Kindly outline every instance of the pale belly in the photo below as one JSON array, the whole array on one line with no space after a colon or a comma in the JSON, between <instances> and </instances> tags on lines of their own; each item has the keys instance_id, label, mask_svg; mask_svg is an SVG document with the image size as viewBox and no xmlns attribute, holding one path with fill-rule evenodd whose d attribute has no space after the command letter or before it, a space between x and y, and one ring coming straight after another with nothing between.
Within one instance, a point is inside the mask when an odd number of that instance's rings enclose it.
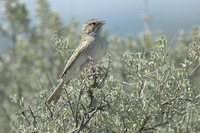
<instances>
[{"instance_id":1,"label":"pale belly","mask_svg":"<svg viewBox=\"0 0 200 133\"><path fill-rule=\"evenodd\" d=\"M90 56L93 59L94 63L98 62L102 57L103 56L106 54L106 50L108 45L106 41L104 40L99 42L103 42L102 44L94 43L95 44L87 48L86 51L80 54L78 58L68 70L66 75L64 77L66 82L67 81L68 81L76 76L78 76L83 69L83 68L87 66L87 65L86 61L87 63ZM81 67L85 62L86 64L82 69Z\"/></svg>"}]
</instances>

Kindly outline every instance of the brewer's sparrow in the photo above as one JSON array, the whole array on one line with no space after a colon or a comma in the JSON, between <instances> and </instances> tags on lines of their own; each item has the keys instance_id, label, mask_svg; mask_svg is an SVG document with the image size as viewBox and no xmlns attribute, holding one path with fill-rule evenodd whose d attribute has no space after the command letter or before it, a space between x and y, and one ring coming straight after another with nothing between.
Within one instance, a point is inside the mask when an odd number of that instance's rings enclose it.
<instances>
[{"instance_id":1,"label":"brewer's sparrow","mask_svg":"<svg viewBox=\"0 0 200 133\"><path fill-rule=\"evenodd\" d=\"M101 21L96 19L89 19L91 20L87 20L83 25L81 30L82 34L82 38L78 46L68 61L63 71L60 75L61 80L60 82L54 91L50 96L48 99L48 104L49 104L53 101L54 101L54 105L58 102L60 95L61 94L63 85L69 83L70 80L74 77L80 74L81 71L87 66L90 61L90 57L92 58L93 62L96 62L100 60L102 56L106 53L106 51L108 44L107 42L102 35L102 27L105 23L105 21Z\"/></svg>"}]
</instances>

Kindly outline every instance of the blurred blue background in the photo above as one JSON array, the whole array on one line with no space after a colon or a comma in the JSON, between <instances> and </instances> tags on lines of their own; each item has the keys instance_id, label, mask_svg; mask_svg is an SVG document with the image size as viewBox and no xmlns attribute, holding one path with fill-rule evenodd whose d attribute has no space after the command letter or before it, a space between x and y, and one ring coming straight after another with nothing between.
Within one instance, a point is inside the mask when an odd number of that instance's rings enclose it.
<instances>
[{"instance_id":1,"label":"blurred blue background","mask_svg":"<svg viewBox=\"0 0 200 133\"><path fill-rule=\"evenodd\" d=\"M52 10L58 12L61 18L64 25L68 24L71 17L75 17L78 21L80 25L86 21L87 19L94 18L105 20L107 23L105 27L108 31L109 35L117 35L124 36L132 34L136 36L145 30L145 22L143 18L147 18L150 23L150 30L152 31L153 35L159 32L163 33L165 35L170 39L175 33L182 23L183 24L182 29L187 30L191 29L191 28L200 24L200 0L169 0L165 1L161 0L116 0L103 0L99 1L89 0L48 0L49 3ZM30 12L29 16L34 24L35 10L37 7L37 0L20 0L27 4L28 9Z\"/></svg>"},{"instance_id":2,"label":"blurred blue background","mask_svg":"<svg viewBox=\"0 0 200 133\"><path fill-rule=\"evenodd\" d=\"M106 20L107 22L106 28L110 31L111 34L118 34L122 35L127 34L137 34L142 31L143 31L144 27L144 22L141 18L142 14L151 13L153 16L151 24L151 28L152 32L161 31L164 33L172 33L176 31L181 24L183 24L183 29L188 29L195 25L200 24L200 0L169 0L165 1L161 0L148 0L148 8L145 1L146 0L100 0L102 1L86 0L83 1L79 0L49 0L50 5L52 10L59 12L64 24L69 22L70 17L74 17L82 24L86 20L90 18L96 18ZM34 19L34 11L36 7L36 0L22 0L27 4L29 9L31 12L30 16Z\"/></svg>"}]
</instances>

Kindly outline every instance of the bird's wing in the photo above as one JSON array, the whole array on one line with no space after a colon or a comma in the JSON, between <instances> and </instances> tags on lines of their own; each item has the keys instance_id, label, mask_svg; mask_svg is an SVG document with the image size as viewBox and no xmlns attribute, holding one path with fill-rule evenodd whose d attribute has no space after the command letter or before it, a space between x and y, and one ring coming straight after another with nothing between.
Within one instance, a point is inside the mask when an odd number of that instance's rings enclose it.
<instances>
[{"instance_id":1,"label":"bird's wing","mask_svg":"<svg viewBox=\"0 0 200 133\"><path fill-rule=\"evenodd\" d=\"M79 45L74 52L68 61L63 71L60 75L60 78L64 78L63 77L67 72L68 68L73 64L81 53L86 49L87 49L87 47L92 43L90 41L82 40Z\"/></svg>"}]
</instances>

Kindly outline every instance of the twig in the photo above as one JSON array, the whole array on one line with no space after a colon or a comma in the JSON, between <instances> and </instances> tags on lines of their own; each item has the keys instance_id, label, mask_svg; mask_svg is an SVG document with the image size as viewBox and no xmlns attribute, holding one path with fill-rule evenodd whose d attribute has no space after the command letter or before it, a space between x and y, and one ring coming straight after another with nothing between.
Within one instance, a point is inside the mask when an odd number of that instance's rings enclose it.
<instances>
[{"instance_id":1,"label":"twig","mask_svg":"<svg viewBox=\"0 0 200 133\"><path fill-rule=\"evenodd\" d=\"M50 115L50 116L53 120L53 113L50 108L46 101L45 102L45 106L46 104L48 111L49 109Z\"/></svg>"},{"instance_id":2,"label":"twig","mask_svg":"<svg viewBox=\"0 0 200 133\"><path fill-rule=\"evenodd\" d=\"M65 91L67 95L68 102L71 112L73 116L74 120L76 120L75 117L74 109L73 109L72 105L71 100L68 93L66 89L65 90Z\"/></svg>"},{"instance_id":3,"label":"twig","mask_svg":"<svg viewBox=\"0 0 200 133\"><path fill-rule=\"evenodd\" d=\"M106 78L107 78L108 74L109 70L110 72L110 68L111 60L110 59L111 55L108 55L108 65L106 70L105 75L100 84L99 83L99 88L101 88L104 83Z\"/></svg>"},{"instance_id":4,"label":"twig","mask_svg":"<svg viewBox=\"0 0 200 133\"><path fill-rule=\"evenodd\" d=\"M31 125L30 121L28 119L25 114L25 111L22 111L21 115L22 113L22 115L28 123L30 125Z\"/></svg>"},{"instance_id":5,"label":"twig","mask_svg":"<svg viewBox=\"0 0 200 133\"><path fill-rule=\"evenodd\" d=\"M189 122L191 118L191 108L189 111L189 117L187 121L186 130L188 133L189 131L189 127L188 129L189 125Z\"/></svg>"},{"instance_id":6,"label":"twig","mask_svg":"<svg viewBox=\"0 0 200 133\"><path fill-rule=\"evenodd\" d=\"M143 120L140 128L138 132L142 132L145 128L145 126L150 118L151 116L152 115L147 115L149 116L146 116L144 120Z\"/></svg>"},{"instance_id":7,"label":"twig","mask_svg":"<svg viewBox=\"0 0 200 133\"><path fill-rule=\"evenodd\" d=\"M183 92L180 93L171 98L168 98L168 100L161 102L161 105L164 105L169 104L170 100L171 102L180 97L183 93Z\"/></svg>"},{"instance_id":8,"label":"twig","mask_svg":"<svg viewBox=\"0 0 200 133\"><path fill-rule=\"evenodd\" d=\"M82 103L81 105L84 110L85 112L86 110L86 109Z\"/></svg>"},{"instance_id":9,"label":"twig","mask_svg":"<svg viewBox=\"0 0 200 133\"><path fill-rule=\"evenodd\" d=\"M81 86L78 98L77 102L78 101L75 111L75 117L76 127L78 127L79 120L78 119L79 110L78 110L81 100L81 99L83 92L85 80L85 78L82 83L82 86Z\"/></svg>"},{"instance_id":10,"label":"twig","mask_svg":"<svg viewBox=\"0 0 200 133\"><path fill-rule=\"evenodd\" d=\"M81 132L84 128L85 128L88 123L97 112L97 111L102 110L109 105L108 101L106 101L105 95L100 101L100 103L95 106L92 104L94 100L94 98L98 100L98 98L95 98L93 95L92 87L93 88L101 88L106 79L108 75L108 73L110 69L110 55L109 57L109 61L108 66L106 70L104 69L103 73L105 74L105 75L101 81L98 76L98 72L97 74L93 68L92 69L93 64L90 63L88 66L88 70L89 76L88 74L83 82L83 85L81 86L77 101L77 103L75 109L72 109L72 107L70 101L71 101L67 92L67 96L69 100L69 105L71 109L71 111L74 117L75 123L74 130L70 132L77 133ZM81 102L81 97L83 93L84 86L84 82L91 76L93 77L93 84L89 86L89 88L87 92L88 94L89 100L90 100L86 108L85 107ZM80 106L83 108L84 112L83 116L82 114L81 116L79 108ZM105 105L103 104L104 102L105 104Z\"/></svg>"},{"instance_id":11,"label":"twig","mask_svg":"<svg viewBox=\"0 0 200 133\"><path fill-rule=\"evenodd\" d=\"M142 93L146 86L146 80L142 81L140 90L139 91L139 97L141 97L141 93Z\"/></svg>"},{"instance_id":12,"label":"twig","mask_svg":"<svg viewBox=\"0 0 200 133\"><path fill-rule=\"evenodd\" d=\"M33 123L34 127L37 127L37 123L36 118L32 110L30 105L29 104L29 109L31 113L31 115L33 118Z\"/></svg>"},{"instance_id":13,"label":"twig","mask_svg":"<svg viewBox=\"0 0 200 133\"><path fill-rule=\"evenodd\" d=\"M38 80L41 86L42 90L44 90L44 88L41 81L38 73L37 74Z\"/></svg>"},{"instance_id":14,"label":"twig","mask_svg":"<svg viewBox=\"0 0 200 133\"><path fill-rule=\"evenodd\" d=\"M157 127L162 126L168 124L168 121L165 121L165 122L157 124L153 126L148 128L144 128L143 130L156 130Z\"/></svg>"},{"instance_id":15,"label":"twig","mask_svg":"<svg viewBox=\"0 0 200 133\"><path fill-rule=\"evenodd\" d=\"M71 132L75 133L79 133L82 129L86 127L87 124L90 120L97 112L99 109L101 105L98 105L92 112L88 114L89 113L84 113L86 114L82 117L79 127L77 128L73 131Z\"/></svg>"},{"instance_id":16,"label":"twig","mask_svg":"<svg viewBox=\"0 0 200 133\"><path fill-rule=\"evenodd\" d=\"M183 25L182 23L179 28L173 38L169 45L164 57L164 61L165 60L167 55L169 51L169 50L173 44L179 32Z\"/></svg>"},{"instance_id":17,"label":"twig","mask_svg":"<svg viewBox=\"0 0 200 133\"><path fill-rule=\"evenodd\" d=\"M93 93L91 90L91 89L90 87L88 91L87 91L89 99L90 99L90 103L89 101L87 108L91 108L92 104L94 98Z\"/></svg>"},{"instance_id":18,"label":"twig","mask_svg":"<svg viewBox=\"0 0 200 133\"><path fill-rule=\"evenodd\" d=\"M93 68L91 68L92 70L92 74L88 75L89 77L90 75L93 76L94 81L92 85L90 85L94 88L96 88L98 85L97 80L98 76L97 78L98 74L98 72L97 74Z\"/></svg>"},{"instance_id":19,"label":"twig","mask_svg":"<svg viewBox=\"0 0 200 133\"><path fill-rule=\"evenodd\" d=\"M50 82L53 87L54 88L55 88L55 84L54 83L51 75L50 74L49 72L48 75Z\"/></svg>"},{"instance_id":20,"label":"twig","mask_svg":"<svg viewBox=\"0 0 200 133\"><path fill-rule=\"evenodd\" d=\"M63 104L62 105L60 109L61 112L64 106L65 108L66 104L67 106L68 100Z\"/></svg>"},{"instance_id":21,"label":"twig","mask_svg":"<svg viewBox=\"0 0 200 133\"><path fill-rule=\"evenodd\" d=\"M192 71L189 75L190 77L194 71L200 66L200 61L198 64Z\"/></svg>"},{"instance_id":22,"label":"twig","mask_svg":"<svg viewBox=\"0 0 200 133\"><path fill-rule=\"evenodd\" d=\"M127 132L127 128L124 120L125 119L123 115L122 118L123 129L126 133Z\"/></svg>"}]
</instances>

